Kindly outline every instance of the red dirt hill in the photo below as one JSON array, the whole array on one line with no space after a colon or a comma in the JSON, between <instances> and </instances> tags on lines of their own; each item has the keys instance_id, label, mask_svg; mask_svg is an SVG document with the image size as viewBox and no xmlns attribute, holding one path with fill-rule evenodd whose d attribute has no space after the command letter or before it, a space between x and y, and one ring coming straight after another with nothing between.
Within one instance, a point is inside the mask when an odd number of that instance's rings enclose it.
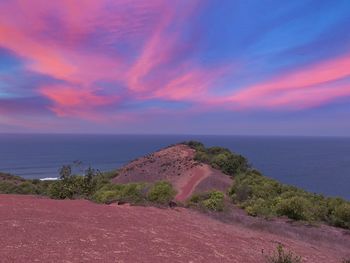
<instances>
[{"instance_id":1,"label":"red dirt hill","mask_svg":"<svg viewBox=\"0 0 350 263\"><path fill-rule=\"evenodd\" d=\"M322 263L340 263L343 257L348 256L350 244L350 236L343 233L339 230L327 231L327 239L306 239L304 234L293 236L278 235L254 228L248 228L240 224L226 224L190 210L181 208L171 209L161 209L150 207L142 207L107 205L100 205L84 200L66 200L60 201L28 196L0 195L0 261L4 263L11 262L23 263L32 262L167 262L205 262L256 263L265 262L260 251L271 252L279 242L303 257L303 262Z\"/></svg>"},{"instance_id":2,"label":"red dirt hill","mask_svg":"<svg viewBox=\"0 0 350 263\"><path fill-rule=\"evenodd\" d=\"M206 164L199 163L194 160L195 151L187 145L180 144L166 148L131 162L125 166L119 171L119 175L112 182L119 183L142 182L153 182L161 180L166 180L172 183L178 193L175 199L179 201L183 201L190 197L192 193L201 191L201 192L214 189L225 191L232 185L232 179L228 176Z\"/></svg>"}]
</instances>

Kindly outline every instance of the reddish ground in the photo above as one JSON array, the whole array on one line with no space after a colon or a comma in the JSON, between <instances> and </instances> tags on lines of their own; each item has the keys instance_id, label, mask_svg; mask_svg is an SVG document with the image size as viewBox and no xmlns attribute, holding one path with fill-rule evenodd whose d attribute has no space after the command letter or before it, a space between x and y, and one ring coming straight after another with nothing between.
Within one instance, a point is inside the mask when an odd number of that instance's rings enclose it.
<instances>
[{"instance_id":1,"label":"reddish ground","mask_svg":"<svg viewBox=\"0 0 350 263\"><path fill-rule=\"evenodd\" d=\"M131 162L125 166L119 171L119 175L112 182L119 183L142 182L153 182L161 180L166 180L172 183L178 193L175 199L179 201L184 201L190 197L194 191L200 190L201 192L216 189L225 191L232 185L232 181L229 176L225 175L219 171L212 168L205 164L200 164L194 160L195 151L186 145L181 145L181 144L166 148Z\"/></svg>"},{"instance_id":2,"label":"reddish ground","mask_svg":"<svg viewBox=\"0 0 350 263\"><path fill-rule=\"evenodd\" d=\"M208 166L204 166L198 166L191 169L191 175L189 176L183 176L177 181L175 186L178 190L178 194L176 195L175 199L179 201L184 201L189 198L197 185L204 179L210 175L210 170Z\"/></svg>"},{"instance_id":3,"label":"reddish ground","mask_svg":"<svg viewBox=\"0 0 350 263\"><path fill-rule=\"evenodd\" d=\"M275 248L276 244L281 243L303 257L303 262L328 263L340 263L342 258L349 254L350 235L339 237L333 235L339 235L340 231L328 232L329 240L307 240L302 234L295 237L290 237L269 233L265 231L246 227L240 224L225 224L209 217L184 208L166 209L110 205L99 205L83 200L69 201L71 200L60 201L28 196L0 195L0 262L143 262L242 262L247 263L264 262L261 253L262 249L267 253ZM342 242L334 242L338 238L342 238Z\"/></svg>"}]
</instances>

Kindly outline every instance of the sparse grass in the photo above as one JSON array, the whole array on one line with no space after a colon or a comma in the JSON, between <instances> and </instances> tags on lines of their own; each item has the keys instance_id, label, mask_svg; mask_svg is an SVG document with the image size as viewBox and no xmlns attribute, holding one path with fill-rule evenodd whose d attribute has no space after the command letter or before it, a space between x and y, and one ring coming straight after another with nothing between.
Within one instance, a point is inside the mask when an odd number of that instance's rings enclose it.
<instances>
[{"instance_id":1,"label":"sparse grass","mask_svg":"<svg viewBox=\"0 0 350 263\"><path fill-rule=\"evenodd\" d=\"M271 255L264 255L266 263L300 263L302 262L302 258L301 257L296 255L292 252L290 251L286 251L282 245L278 245L275 252Z\"/></svg>"}]
</instances>

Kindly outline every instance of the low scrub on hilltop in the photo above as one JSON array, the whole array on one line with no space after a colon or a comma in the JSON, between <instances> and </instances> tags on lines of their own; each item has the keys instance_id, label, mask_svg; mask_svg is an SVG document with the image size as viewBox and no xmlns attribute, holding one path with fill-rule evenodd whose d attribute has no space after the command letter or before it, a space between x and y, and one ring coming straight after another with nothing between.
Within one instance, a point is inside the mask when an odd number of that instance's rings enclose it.
<instances>
[{"instance_id":1,"label":"low scrub on hilltop","mask_svg":"<svg viewBox=\"0 0 350 263\"><path fill-rule=\"evenodd\" d=\"M233 153L229 150L225 148L219 147L214 147L206 148L202 143L194 141L185 142L185 144L196 150L195 160L211 165L212 167L220 170L227 175L234 176L235 174L247 171L250 167L246 158L241 155Z\"/></svg>"}]
</instances>

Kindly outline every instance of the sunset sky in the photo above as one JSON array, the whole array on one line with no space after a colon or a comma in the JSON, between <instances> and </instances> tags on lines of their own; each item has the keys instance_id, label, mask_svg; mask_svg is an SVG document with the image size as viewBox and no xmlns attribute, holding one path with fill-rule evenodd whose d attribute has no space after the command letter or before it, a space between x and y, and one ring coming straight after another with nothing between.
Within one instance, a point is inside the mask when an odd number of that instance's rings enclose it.
<instances>
[{"instance_id":1,"label":"sunset sky","mask_svg":"<svg viewBox=\"0 0 350 263\"><path fill-rule=\"evenodd\" d=\"M350 0L295 0L291 1L271 0L107 0L62 0L58 1L38 0L0 0L0 132L57 133L153 133L291 135L350 135Z\"/></svg>"}]
</instances>

